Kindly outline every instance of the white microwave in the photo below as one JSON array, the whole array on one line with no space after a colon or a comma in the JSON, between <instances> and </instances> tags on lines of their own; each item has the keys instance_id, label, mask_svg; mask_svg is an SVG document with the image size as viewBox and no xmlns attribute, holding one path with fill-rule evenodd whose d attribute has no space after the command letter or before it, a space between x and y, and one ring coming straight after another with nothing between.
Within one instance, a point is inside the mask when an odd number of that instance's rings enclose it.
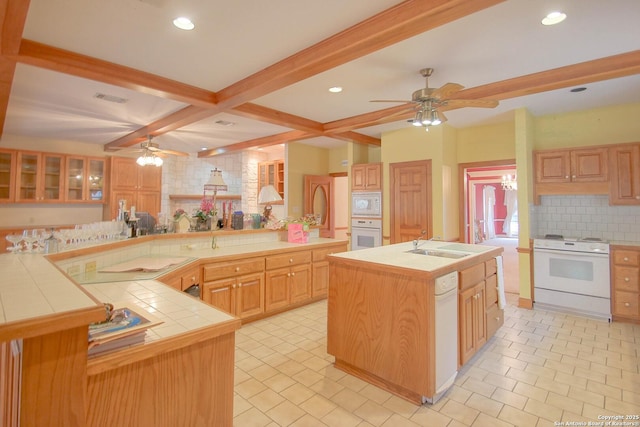
<instances>
[{"instance_id":1,"label":"white microwave","mask_svg":"<svg viewBox=\"0 0 640 427\"><path fill-rule=\"evenodd\" d=\"M359 217L382 218L382 196L381 192L353 192L352 195L351 217Z\"/></svg>"}]
</instances>

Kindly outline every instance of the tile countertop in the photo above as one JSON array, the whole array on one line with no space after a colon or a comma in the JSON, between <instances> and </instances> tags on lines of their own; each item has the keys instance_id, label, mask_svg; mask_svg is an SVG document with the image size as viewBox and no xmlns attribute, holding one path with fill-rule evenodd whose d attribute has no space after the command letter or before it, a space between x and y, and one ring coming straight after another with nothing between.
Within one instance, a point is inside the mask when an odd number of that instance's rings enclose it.
<instances>
[{"instance_id":1,"label":"tile countertop","mask_svg":"<svg viewBox=\"0 0 640 427\"><path fill-rule=\"evenodd\" d=\"M413 242L407 242L331 255L334 258L341 258L350 260L361 261L430 273L444 270L457 264L473 259L475 255L484 254L498 250L502 252L500 247L436 241L420 241L418 249L436 250L446 252L468 254L461 258L449 258L410 253L406 252L413 249Z\"/></svg>"},{"instance_id":2,"label":"tile countertop","mask_svg":"<svg viewBox=\"0 0 640 427\"><path fill-rule=\"evenodd\" d=\"M335 239L315 238L308 243L300 244L281 241L266 242L250 245L231 245L214 249L210 248L210 240L206 239L198 244L182 244L153 249L156 256L184 256L190 260L159 272L145 273L136 272L126 273L100 273L100 275L116 274L100 284L92 280L78 287L85 275L72 276L73 281L42 254L0 254L0 268L3 273L0 279L0 337L4 330L11 329L14 334L20 322L36 318L44 320L53 315L62 316L75 310L102 308L101 302L132 304L145 310L164 322L148 332L146 340L150 341L230 320L234 318L184 293L174 289L153 279L174 269L183 267L190 262L205 259L213 261L239 255L259 255L266 251L311 248L320 244L343 242ZM18 338L9 335L8 339Z\"/></svg>"}]
</instances>

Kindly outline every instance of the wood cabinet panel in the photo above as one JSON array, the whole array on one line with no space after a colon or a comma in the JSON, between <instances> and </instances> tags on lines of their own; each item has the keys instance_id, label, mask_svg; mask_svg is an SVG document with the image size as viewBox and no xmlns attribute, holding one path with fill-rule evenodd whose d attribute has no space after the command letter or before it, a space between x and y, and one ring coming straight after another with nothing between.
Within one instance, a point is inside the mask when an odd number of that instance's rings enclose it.
<instances>
[{"instance_id":1,"label":"wood cabinet panel","mask_svg":"<svg viewBox=\"0 0 640 427\"><path fill-rule=\"evenodd\" d=\"M611 252L612 298L612 313L614 320L630 320L636 322L640 322L640 250L622 249L613 248Z\"/></svg>"},{"instance_id":2,"label":"wood cabinet panel","mask_svg":"<svg viewBox=\"0 0 640 427\"><path fill-rule=\"evenodd\" d=\"M300 264L309 264L312 259L312 255L311 251L302 251L298 252L293 252L280 255L275 255L266 257L266 269L268 270L286 267L295 265Z\"/></svg>"},{"instance_id":3,"label":"wood cabinet panel","mask_svg":"<svg viewBox=\"0 0 640 427\"><path fill-rule=\"evenodd\" d=\"M536 153L535 158L536 183L545 183L570 182L570 155L569 151L553 151L551 152L542 152Z\"/></svg>"},{"instance_id":4,"label":"wood cabinet panel","mask_svg":"<svg viewBox=\"0 0 640 427\"><path fill-rule=\"evenodd\" d=\"M609 156L611 173L609 199L611 205L635 205L640 204L640 145L636 144L619 146L610 149Z\"/></svg>"},{"instance_id":5,"label":"wood cabinet panel","mask_svg":"<svg viewBox=\"0 0 640 427\"><path fill-rule=\"evenodd\" d=\"M352 190L359 191L380 191L382 187L382 163L367 163L365 164L356 164L352 166Z\"/></svg>"},{"instance_id":6,"label":"wood cabinet panel","mask_svg":"<svg viewBox=\"0 0 640 427\"><path fill-rule=\"evenodd\" d=\"M23 151L18 151L17 155L15 189L15 202L30 203L49 203L54 202L58 203L64 201L64 193L65 189L64 185L65 159L64 155L58 154Z\"/></svg>"},{"instance_id":7,"label":"wood cabinet panel","mask_svg":"<svg viewBox=\"0 0 640 427\"><path fill-rule=\"evenodd\" d=\"M103 203L105 199L105 187L106 179L105 160L98 158L71 156L67 156L66 161L66 178L65 189L66 187L65 201L75 203Z\"/></svg>"},{"instance_id":8,"label":"wood cabinet panel","mask_svg":"<svg viewBox=\"0 0 640 427\"><path fill-rule=\"evenodd\" d=\"M105 207L104 214L104 219L116 219L119 206L119 200L123 199L127 201L127 211L134 205L137 212L146 212L155 217L160 212L161 200L161 180L162 168L153 166L141 166L136 163L135 159L115 156L111 158L110 173L110 189L108 203Z\"/></svg>"},{"instance_id":9,"label":"wood cabinet panel","mask_svg":"<svg viewBox=\"0 0 640 427\"><path fill-rule=\"evenodd\" d=\"M236 285L236 278L224 279L205 283L202 288L202 300L230 314L234 314L235 303L233 290Z\"/></svg>"},{"instance_id":10,"label":"wood cabinet panel","mask_svg":"<svg viewBox=\"0 0 640 427\"><path fill-rule=\"evenodd\" d=\"M15 184L16 162L16 152L13 150L6 150L0 149L0 202L6 203L15 202Z\"/></svg>"},{"instance_id":11,"label":"wood cabinet panel","mask_svg":"<svg viewBox=\"0 0 640 427\"><path fill-rule=\"evenodd\" d=\"M203 268L203 280L206 282L222 278L231 277L264 271L265 265L264 258L259 257L243 260L206 264Z\"/></svg>"},{"instance_id":12,"label":"wood cabinet panel","mask_svg":"<svg viewBox=\"0 0 640 427\"><path fill-rule=\"evenodd\" d=\"M290 268L283 268L266 272L265 297L265 311L267 312L283 308L290 304L289 284Z\"/></svg>"},{"instance_id":13,"label":"wood cabinet panel","mask_svg":"<svg viewBox=\"0 0 640 427\"><path fill-rule=\"evenodd\" d=\"M485 278L485 263L480 263L459 272L459 285L460 289L464 289L468 287L476 284L481 281Z\"/></svg>"},{"instance_id":14,"label":"wood cabinet panel","mask_svg":"<svg viewBox=\"0 0 640 427\"><path fill-rule=\"evenodd\" d=\"M258 192L262 187L272 184L283 200L285 196L284 191L284 160L274 160L276 161L262 162L258 163ZM272 204L284 204L282 200L277 202L273 202Z\"/></svg>"}]
</instances>

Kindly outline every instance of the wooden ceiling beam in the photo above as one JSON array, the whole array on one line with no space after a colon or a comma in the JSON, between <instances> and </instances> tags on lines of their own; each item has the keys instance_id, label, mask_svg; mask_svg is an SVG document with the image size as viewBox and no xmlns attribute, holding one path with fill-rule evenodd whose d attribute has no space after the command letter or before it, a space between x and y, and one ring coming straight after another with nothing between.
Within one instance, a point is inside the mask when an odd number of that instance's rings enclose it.
<instances>
[{"instance_id":1,"label":"wooden ceiling beam","mask_svg":"<svg viewBox=\"0 0 640 427\"><path fill-rule=\"evenodd\" d=\"M365 20L262 70L235 83L217 92L219 105L224 108L232 108L310 77L430 30L505 1L501 0L407 0Z\"/></svg>"},{"instance_id":2,"label":"wooden ceiling beam","mask_svg":"<svg viewBox=\"0 0 640 427\"><path fill-rule=\"evenodd\" d=\"M22 38L23 33L30 2L29 0L0 0L0 110L0 137L3 132L6 114L15 70L16 62L10 57L18 52Z\"/></svg>"},{"instance_id":3,"label":"wooden ceiling beam","mask_svg":"<svg viewBox=\"0 0 640 427\"><path fill-rule=\"evenodd\" d=\"M229 113L243 117L300 130L311 132L319 133L323 132L323 124L319 122L304 118L266 107L251 103L245 103L231 109Z\"/></svg>"},{"instance_id":4,"label":"wooden ceiling beam","mask_svg":"<svg viewBox=\"0 0 640 427\"><path fill-rule=\"evenodd\" d=\"M301 130L294 130L278 134L232 144L222 147L198 152L198 158L212 157L217 155L226 154L230 152L238 151L255 148L265 147L313 137L317 136Z\"/></svg>"}]
</instances>

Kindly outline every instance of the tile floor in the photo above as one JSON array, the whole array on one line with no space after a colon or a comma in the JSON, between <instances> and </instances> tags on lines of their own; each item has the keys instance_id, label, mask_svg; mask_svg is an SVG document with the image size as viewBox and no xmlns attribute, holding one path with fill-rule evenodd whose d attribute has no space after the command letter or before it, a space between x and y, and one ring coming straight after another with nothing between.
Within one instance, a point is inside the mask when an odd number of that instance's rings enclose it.
<instances>
[{"instance_id":1,"label":"tile floor","mask_svg":"<svg viewBox=\"0 0 640 427\"><path fill-rule=\"evenodd\" d=\"M315 427L368 426L400 427L411 426L447 427L470 426L550 426L599 420L598 416L623 415L640 415L640 325L612 323L546 311L520 309L515 306L517 299L510 295L504 325L479 353L461 371L454 385L436 405L417 406L334 368L333 357L326 353L326 300L244 326L237 332L236 343L234 427L275 426Z\"/></svg>"}]
</instances>

